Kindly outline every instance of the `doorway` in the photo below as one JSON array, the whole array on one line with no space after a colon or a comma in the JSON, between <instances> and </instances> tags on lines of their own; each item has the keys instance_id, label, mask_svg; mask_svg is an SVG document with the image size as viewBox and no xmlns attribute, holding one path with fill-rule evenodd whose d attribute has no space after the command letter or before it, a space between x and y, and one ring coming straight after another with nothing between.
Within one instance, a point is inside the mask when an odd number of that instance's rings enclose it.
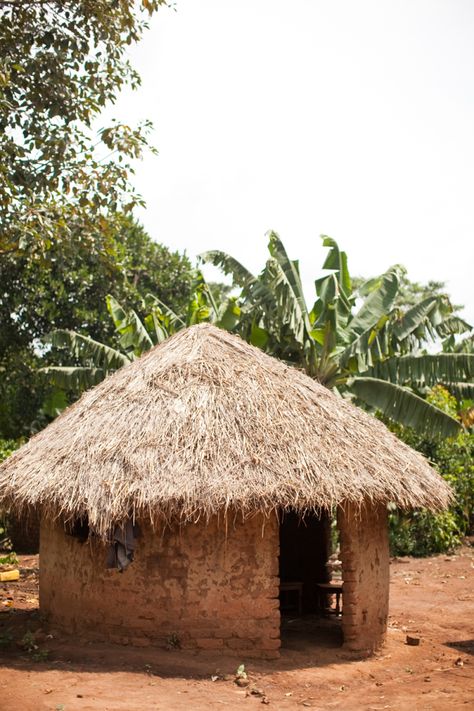
<instances>
[{"instance_id":1,"label":"doorway","mask_svg":"<svg viewBox=\"0 0 474 711\"><path fill-rule=\"evenodd\" d=\"M342 643L340 618L321 614L321 599L317 584L330 582L330 571L327 564L331 555L331 518L328 512L308 514L303 518L293 510L282 514L280 522L280 548L279 565L280 587L281 636L283 647L300 647L308 643L331 647L338 646Z\"/></svg>"}]
</instances>

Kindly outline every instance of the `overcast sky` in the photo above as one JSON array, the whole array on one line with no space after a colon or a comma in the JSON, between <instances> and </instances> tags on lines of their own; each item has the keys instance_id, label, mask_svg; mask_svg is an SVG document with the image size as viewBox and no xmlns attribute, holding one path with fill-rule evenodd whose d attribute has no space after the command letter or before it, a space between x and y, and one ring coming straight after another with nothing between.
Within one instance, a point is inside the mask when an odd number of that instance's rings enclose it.
<instances>
[{"instance_id":1,"label":"overcast sky","mask_svg":"<svg viewBox=\"0 0 474 711\"><path fill-rule=\"evenodd\" d=\"M143 78L141 90L124 94L103 121L113 116L132 123L148 117L156 124L153 139L160 156L150 156L137 165L136 184L148 203L140 218L154 239L194 256L207 249L220 249L230 253L256 272L265 261L267 229L278 230L292 258L299 258L308 301L314 298L313 280L319 275L323 257L319 233L329 234L348 252L351 273L372 276L399 262L405 265L412 280L446 280L454 301L466 304L465 316L474 322L473 272L474 264L474 1L470 0L176 0L176 11L161 9L141 43L131 53L131 61Z\"/></svg>"}]
</instances>

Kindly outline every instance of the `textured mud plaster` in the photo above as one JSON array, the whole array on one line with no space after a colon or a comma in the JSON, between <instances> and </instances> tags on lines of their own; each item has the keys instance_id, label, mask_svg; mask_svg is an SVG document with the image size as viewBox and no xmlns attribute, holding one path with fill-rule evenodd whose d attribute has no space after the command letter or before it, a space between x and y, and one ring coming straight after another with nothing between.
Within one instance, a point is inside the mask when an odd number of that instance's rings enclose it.
<instances>
[{"instance_id":1,"label":"textured mud plaster","mask_svg":"<svg viewBox=\"0 0 474 711\"><path fill-rule=\"evenodd\" d=\"M375 652L384 643L387 627L389 596L389 550L386 506L382 505L359 507L347 504L338 514L338 522L341 539L341 558L343 566L343 610L342 625L345 645L348 649L365 653Z\"/></svg>"},{"instance_id":2,"label":"textured mud plaster","mask_svg":"<svg viewBox=\"0 0 474 711\"><path fill-rule=\"evenodd\" d=\"M280 645L280 630L278 562L279 532L276 517L266 519L259 515L244 521L227 516L227 525L223 518L172 528L159 527L153 531L149 524L139 522L142 533L134 561L124 573L105 569L106 549L97 541L82 543L65 534L62 524L43 523L41 533L40 607L50 618L52 624L84 637L140 646L155 644L178 644L185 648L221 650L238 650L248 656L276 658Z\"/></svg>"}]
</instances>

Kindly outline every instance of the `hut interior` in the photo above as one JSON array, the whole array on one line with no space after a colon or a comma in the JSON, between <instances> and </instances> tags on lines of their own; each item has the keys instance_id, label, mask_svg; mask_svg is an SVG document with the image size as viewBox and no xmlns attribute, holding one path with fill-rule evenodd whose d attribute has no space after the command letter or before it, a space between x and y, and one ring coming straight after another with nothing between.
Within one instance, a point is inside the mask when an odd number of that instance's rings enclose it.
<instances>
[{"instance_id":1,"label":"hut interior","mask_svg":"<svg viewBox=\"0 0 474 711\"><path fill-rule=\"evenodd\" d=\"M324 512L320 514L308 514L303 518L293 510L283 514L280 524L280 546L279 569L280 584L284 587L286 583L298 583L302 585L301 598L301 613L317 613L319 606L316 584L328 581L327 563L330 555L330 520L328 514ZM289 611L293 613L300 605L294 601L286 601L284 594L281 607L283 612Z\"/></svg>"},{"instance_id":2,"label":"hut interior","mask_svg":"<svg viewBox=\"0 0 474 711\"><path fill-rule=\"evenodd\" d=\"M327 511L307 514L302 518L295 510L288 510L281 515L279 530L279 568L280 590L281 632L283 646L290 646L304 638L306 643L337 645L342 644L341 619L335 615L324 614L324 608L334 602L327 596L321 596L317 584L330 582L331 576L329 561L331 554L331 520Z\"/></svg>"}]
</instances>

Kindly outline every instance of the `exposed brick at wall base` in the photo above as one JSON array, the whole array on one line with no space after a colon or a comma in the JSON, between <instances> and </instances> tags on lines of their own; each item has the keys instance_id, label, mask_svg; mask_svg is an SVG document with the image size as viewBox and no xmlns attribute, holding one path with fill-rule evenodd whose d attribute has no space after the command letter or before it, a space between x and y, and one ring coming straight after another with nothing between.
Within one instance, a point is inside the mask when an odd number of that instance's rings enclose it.
<instances>
[{"instance_id":1,"label":"exposed brick at wall base","mask_svg":"<svg viewBox=\"0 0 474 711\"><path fill-rule=\"evenodd\" d=\"M279 656L280 630L278 562L279 542L278 525L275 516L267 519L259 515L243 522L237 518L212 518L208 524L201 522L173 528L159 527L153 531L148 523L139 522L142 533L133 563L123 573L105 568L106 547L97 541L83 543L65 534L61 524L42 523L41 535L40 608L48 615L52 624L83 637L141 646L179 643L184 648L238 652L250 656L273 658Z\"/></svg>"},{"instance_id":2,"label":"exposed brick at wall base","mask_svg":"<svg viewBox=\"0 0 474 711\"><path fill-rule=\"evenodd\" d=\"M382 646L386 636L389 598L389 550L386 506L382 505L359 507L347 504L338 514L338 522L341 540L341 558L343 566L343 611L342 624L345 648L365 653L372 653Z\"/></svg>"}]
</instances>

